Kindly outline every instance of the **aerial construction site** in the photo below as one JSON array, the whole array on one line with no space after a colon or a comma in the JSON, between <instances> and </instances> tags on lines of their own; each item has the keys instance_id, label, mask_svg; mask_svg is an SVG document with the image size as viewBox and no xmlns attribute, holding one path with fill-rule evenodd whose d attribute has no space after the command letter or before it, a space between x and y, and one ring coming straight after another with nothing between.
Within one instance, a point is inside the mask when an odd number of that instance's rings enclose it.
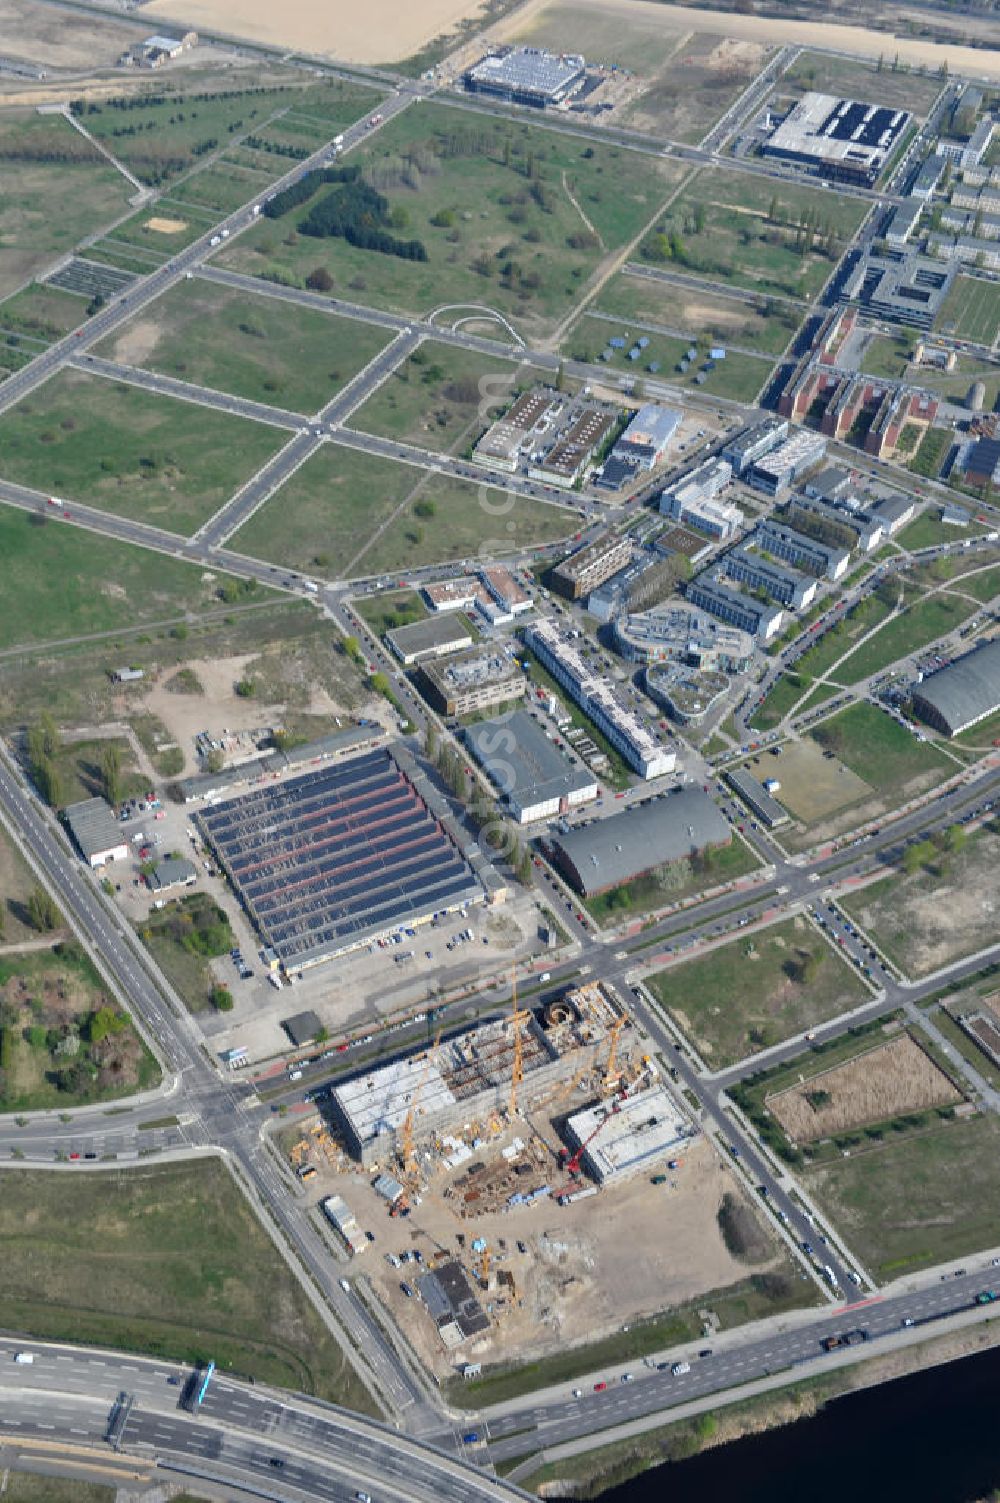
<instances>
[{"instance_id":1,"label":"aerial construction site","mask_svg":"<svg viewBox=\"0 0 1000 1503\"><path fill-rule=\"evenodd\" d=\"M323 1101L322 1116L292 1148L293 1163L319 1197L318 1210L332 1230L331 1245L395 1312L426 1363L443 1374L482 1361L525 1357L554 1343L591 1338L600 1329L737 1280L747 1271L722 1243L716 1216L731 1173L704 1139L666 1068L650 1055L619 994L607 983L589 983L530 1009L513 1000L510 1011L334 1085ZM762 1235L757 1261L769 1262L776 1252ZM608 1215L588 1215L595 1196L606 1198Z\"/></svg>"}]
</instances>

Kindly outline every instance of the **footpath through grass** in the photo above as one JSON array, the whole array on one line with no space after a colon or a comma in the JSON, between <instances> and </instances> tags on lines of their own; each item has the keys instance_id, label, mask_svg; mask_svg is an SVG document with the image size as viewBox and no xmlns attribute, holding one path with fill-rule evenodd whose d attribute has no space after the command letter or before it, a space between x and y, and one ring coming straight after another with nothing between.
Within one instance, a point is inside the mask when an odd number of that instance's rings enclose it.
<instances>
[{"instance_id":1,"label":"footpath through grass","mask_svg":"<svg viewBox=\"0 0 1000 1503\"><path fill-rule=\"evenodd\" d=\"M212 1160L107 1172L0 1172L0 1327L44 1339L92 1344L190 1362L214 1359L219 1369L310 1394L372 1414L372 1401L221 1162Z\"/></svg>"}]
</instances>

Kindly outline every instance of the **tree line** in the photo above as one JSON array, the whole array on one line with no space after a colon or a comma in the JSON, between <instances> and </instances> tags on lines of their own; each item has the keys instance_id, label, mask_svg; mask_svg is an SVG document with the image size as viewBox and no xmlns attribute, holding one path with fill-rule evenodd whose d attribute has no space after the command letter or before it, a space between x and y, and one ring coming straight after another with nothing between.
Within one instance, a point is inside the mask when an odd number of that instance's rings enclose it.
<instances>
[{"instance_id":1,"label":"tree line","mask_svg":"<svg viewBox=\"0 0 1000 1503\"><path fill-rule=\"evenodd\" d=\"M361 181L353 181L335 190L316 203L299 227L302 234L318 238L343 238L352 246L415 261L427 261L427 250L419 239L400 240L386 228L389 218L389 206L385 197Z\"/></svg>"},{"instance_id":2,"label":"tree line","mask_svg":"<svg viewBox=\"0 0 1000 1503\"><path fill-rule=\"evenodd\" d=\"M287 188L276 193L264 204L262 212L265 217L276 220L294 208L305 203L325 184L347 184L355 182L360 177L360 168L356 165L335 168L315 169L305 174Z\"/></svg>"}]
</instances>

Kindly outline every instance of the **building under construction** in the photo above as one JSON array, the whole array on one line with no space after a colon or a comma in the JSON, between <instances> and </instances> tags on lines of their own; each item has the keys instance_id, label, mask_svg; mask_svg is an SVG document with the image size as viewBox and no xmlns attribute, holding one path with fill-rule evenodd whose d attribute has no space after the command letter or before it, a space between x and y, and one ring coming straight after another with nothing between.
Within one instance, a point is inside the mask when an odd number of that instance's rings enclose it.
<instances>
[{"instance_id":1,"label":"building under construction","mask_svg":"<svg viewBox=\"0 0 1000 1503\"><path fill-rule=\"evenodd\" d=\"M422 1149L438 1145L449 1135L483 1128L492 1120L507 1120L558 1096L561 1088L597 1070L610 1086L638 1051L638 1037L615 990L605 983L593 981L536 1010L515 1008L508 1016L475 1026L415 1055L399 1058L335 1087L329 1096L333 1115L350 1153L366 1167L393 1159L405 1165Z\"/></svg>"}]
</instances>

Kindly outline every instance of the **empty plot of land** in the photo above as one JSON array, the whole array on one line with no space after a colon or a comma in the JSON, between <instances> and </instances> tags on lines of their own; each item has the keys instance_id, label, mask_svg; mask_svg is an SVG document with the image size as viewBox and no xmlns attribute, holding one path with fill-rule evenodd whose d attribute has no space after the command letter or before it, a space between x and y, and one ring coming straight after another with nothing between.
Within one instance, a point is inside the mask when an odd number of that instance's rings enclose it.
<instances>
[{"instance_id":1,"label":"empty plot of land","mask_svg":"<svg viewBox=\"0 0 1000 1503\"><path fill-rule=\"evenodd\" d=\"M68 122L57 116L42 117L26 111L5 111L0 120L0 180L2 184L3 237L0 241L0 297L6 295L32 276L52 266L57 258L71 250L79 240L126 212L130 186Z\"/></svg>"},{"instance_id":2,"label":"empty plot of land","mask_svg":"<svg viewBox=\"0 0 1000 1503\"><path fill-rule=\"evenodd\" d=\"M780 781L779 800L796 819L809 826L840 810L860 802L873 793L871 785L835 757L826 757L816 742L806 739L785 743L781 756L768 771ZM754 775L762 775L760 769L749 765L747 770Z\"/></svg>"},{"instance_id":3,"label":"empty plot of land","mask_svg":"<svg viewBox=\"0 0 1000 1503\"><path fill-rule=\"evenodd\" d=\"M702 958L674 966L647 979L649 987L713 1068L723 1067L861 1004L870 995L858 977L841 961L817 930L801 918L793 918L716 948Z\"/></svg>"},{"instance_id":4,"label":"empty plot of land","mask_svg":"<svg viewBox=\"0 0 1000 1503\"><path fill-rule=\"evenodd\" d=\"M588 145L570 135L424 102L388 123L357 158L371 185L386 199L386 213L399 236L422 244L426 259L411 259L349 244L342 238L299 233L314 208L331 190L318 185L315 197L276 221L264 220L222 253L221 264L299 285L319 266L329 274L339 295L361 296L367 304L423 314L449 303L487 305L506 313L522 333L541 331L575 302L603 256L634 238L653 217L685 170L681 165L628 152L614 145Z\"/></svg>"},{"instance_id":5,"label":"empty plot of land","mask_svg":"<svg viewBox=\"0 0 1000 1503\"><path fill-rule=\"evenodd\" d=\"M966 1121L944 1124L932 1130L893 1137L806 1172L806 1185L867 1268L888 1278L1000 1243L1000 1120L988 1112Z\"/></svg>"},{"instance_id":6,"label":"empty plot of land","mask_svg":"<svg viewBox=\"0 0 1000 1503\"><path fill-rule=\"evenodd\" d=\"M642 276L625 270L606 284L597 297L594 310L684 335L724 345L731 343L765 354L776 355L782 352L802 318L794 305L762 296L750 299L728 298L677 283Z\"/></svg>"},{"instance_id":7,"label":"empty plot of land","mask_svg":"<svg viewBox=\"0 0 1000 1503\"><path fill-rule=\"evenodd\" d=\"M430 450L451 453L468 446L530 380L530 372L512 363L446 345L426 341L387 377L368 400L352 416L351 425L365 431L402 440Z\"/></svg>"},{"instance_id":8,"label":"empty plot of land","mask_svg":"<svg viewBox=\"0 0 1000 1503\"><path fill-rule=\"evenodd\" d=\"M58 339L79 325L85 318L86 301L80 297L57 288L37 283L33 283L22 291L0 303L0 330L45 343Z\"/></svg>"},{"instance_id":9,"label":"empty plot of land","mask_svg":"<svg viewBox=\"0 0 1000 1503\"><path fill-rule=\"evenodd\" d=\"M178 250L183 249L208 232L213 222L212 212L206 207L174 205L169 201L159 200L154 213L144 209L115 227L108 236L93 248L99 251L105 249L113 253L130 244L153 256L165 259Z\"/></svg>"},{"instance_id":10,"label":"empty plot of land","mask_svg":"<svg viewBox=\"0 0 1000 1503\"><path fill-rule=\"evenodd\" d=\"M0 475L9 480L184 534L195 530L280 447L287 435L278 430L221 412L75 372L63 371L0 418Z\"/></svg>"},{"instance_id":11,"label":"empty plot of land","mask_svg":"<svg viewBox=\"0 0 1000 1503\"><path fill-rule=\"evenodd\" d=\"M1000 333L1000 288L995 283L960 275L955 280L942 306L936 322L937 331L989 347L995 346Z\"/></svg>"},{"instance_id":12,"label":"empty plot of land","mask_svg":"<svg viewBox=\"0 0 1000 1503\"><path fill-rule=\"evenodd\" d=\"M741 286L758 293L812 298L819 292L866 214L867 203L843 195L786 183L763 189L760 180L724 168L702 170L673 203L641 248L642 260Z\"/></svg>"},{"instance_id":13,"label":"empty plot of land","mask_svg":"<svg viewBox=\"0 0 1000 1503\"><path fill-rule=\"evenodd\" d=\"M691 336L677 336L640 331L586 313L563 342L563 348L571 358L582 361L604 363L612 370L636 374L642 378L647 372L661 376L675 385L693 387L710 395L747 403L753 402L773 370L770 359L726 349L715 360L710 356L715 342L702 336L693 342ZM638 337L646 341L639 357L633 360L629 355ZM610 347L607 340L625 337L625 348ZM695 351L694 359L687 359L692 347Z\"/></svg>"},{"instance_id":14,"label":"empty plot of land","mask_svg":"<svg viewBox=\"0 0 1000 1503\"><path fill-rule=\"evenodd\" d=\"M897 804L902 804L957 770L954 762L931 744L919 742L912 733L883 711L867 703L858 703L823 722L809 735L826 750L832 751L841 762L877 791L891 795Z\"/></svg>"},{"instance_id":15,"label":"empty plot of land","mask_svg":"<svg viewBox=\"0 0 1000 1503\"><path fill-rule=\"evenodd\" d=\"M976 603L956 594L938 593L926 599L917 601L884 625L837 668L835 676L840 683L855 683L879 672L884 668L954 630L976 611Z\"/></svg>"},{"instance_id":16,"label":"empty plot of land","mask_svg":"<svg viewBox=\"0 0 1000 1503\"><path fill-rule=\"evenodd\" d=\"M307 414L316 412L389 342L389 335L381 329L328 313L196 280L181 282L102 344L99 352L123 363L134 364L194 383Z\"/></svg>"},{"instance_id":17,"label":"empty plot of land","mask_svg":"<svg viewBox=\"0 0 1000 1503\"><path fill-rule=\"evenodd\" d=\"M921 116L927 113L943 86L942 78L921 76L907 69L893 67L891 60L883 65L873 66L856 59L824 53L806 51L802 53L783 74L778 87L778 93L785 93L789 87L799 94L812 90L874 103L890 108L905 109Z\"/></svg>"},{"instance_id":18,"label":"empty plot of land","mask_svg":"<svg viewBox=\"0 0 1000 1503\"><path fill-rule=\"evenodd\" d=\"M137 39L136 28L106 13L63 12L37 0L0 0L0 33L5 53L15 58L34 62L48 70L65 68L110 67L126 47Z\"/></svg>"},{"instance_id":19,"label":"empty plot of land","mask_svg":"<svg viewBox=\"0 0 1000 1503\"><path fill-rule=\"evenodd\" d=\"M1000 834L988 826L971 837L960 851L930 857L928 865L912 875L897 873L865 888L844 901L845 908L905 973L913 977L925 976L954 961L995 943L1000 919L1000 897L996 877L1000 855Z\"/></svg>"},{"instance_id":20,"label":"empty plot of land","mask_svg":"<svg viewBox=\"0 0 1000 1503\"><path fill-rule=\"evenodd\" d=\"M960 1092L914 1038L903 1032L891 1040L766 1099L766 1105L792 1142L802 1144L862 1126L930 1108L955 1104L962 1099Z\"/></svg>"}]
</instances>

